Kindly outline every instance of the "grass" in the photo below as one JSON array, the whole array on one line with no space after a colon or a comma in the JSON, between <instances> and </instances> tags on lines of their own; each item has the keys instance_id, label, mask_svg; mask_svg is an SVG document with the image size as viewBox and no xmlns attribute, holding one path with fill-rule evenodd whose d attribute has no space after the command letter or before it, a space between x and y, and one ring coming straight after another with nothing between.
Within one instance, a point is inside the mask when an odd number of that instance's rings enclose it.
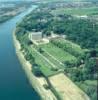
<instances>
[{"instance_id":1,"label":"grass","mask_svg":"<svg viewBox=\"0 0 98 100\"><path fill-rule=\"evenodd\" d=\"M62 48L61 46L62 50L65 45L66 49L67 50L63 50L66 51L75 56L78 55L82 55L83 53L83 49L80 49L82 48L78 45L74 43L73 43L70 41L63 39L56 39L52 41L56 43L59 44L57 43L61 44Z\"/></svg>"},{"instance_id":2,"label":"grass","mask_svg":"<svg viewBox=\"0 0 98 100\"><path fill-rule=\"evenodd\" d=\"M53 2L51 3L56 2L60 2L60 0L44 0L42 1L46 3L50 3ZM82 0L61 0L64 2L75 2L80 1Z\"/></svg>"},{"instance_id":3,"label":"grass","mask_svg":"<svg viewBox=\"0 0 98 100\"><path fill-rule=\"evenodd\" d=\"M93 95L89 93L93 91L91 90L94 90L93 93L96 92L97 92L97 80L86 80L83 82L75 82L77 86L78 85L83 91L84 91L88 94L91 95Z\"/></svg>"},{"instance_id":4,"label":"grass","mask_svg":"<svg viewBox=\"0 0 98 100\"><path fill-rule=\"evenodd\" d=\"M88 85L92 85L97 86L97 80L86 80L84 83Z\"/></svg>"},{"instance_id":5,"label":"grass","mask_svg":"<svg viewBox=\"0 0 98 100\"><path fill-rule=\"evenodd\" d=\"M55 10L53 10L50 12L54 15L64 14L73 15L81 15L79 16L85 15L89 15L98 14L98 7L92 7L88 8L59 8Z\"/></svg>"},{"instance_id":6,"label":"grass","mask_svg":"<svg viewBox=\"0 0 98 100\"><path fill-rule=\"evenodd\" d=\"M57 59L62 62L68 61L72 62L70 61L75 61L76 62L77 61L76 57L73 56L67 52L66 52L59 48L50 43L49 44L41 45L41 47L53 56Z\"/></svg>"},{"instance_id":7,"label":"grass","mask_svg":"<svg viewBox=\"0 0 98 100\"><path fill-rule=\"evenodd\" d=\"M49 63L42 57L32 48L30 47L29 49L33 57L35 57L35 61L38 65L42 66L40 68L43 74L48 77L48 76L53 75L58 72L51 70L52 67L50 63Z\"/></svg>"},{"instance_id":8,"label":"grass","mask_svg":"<svg viewBox=\"0 0 98 100\"><path fill-rule=\"evenodd\" d=\"M50 61L55 65L57 69L61 69L59 68L64 69L65 65L62 64L57 60L51 56L50 57L50 53L49 55L45 50L43 54L47 59L48 57L49 62Z\"/></svg>"},{"instance_id":9,"label":"grass","mask_svg":"<svg viewBox=\"0 0 98 100\"><path fill-rule=\"evenodd\" d=\"M83 82L75 82L84 92L88 94L91 100L97 100L97 80L87 80Z\"/></svg>"}]
</instances>

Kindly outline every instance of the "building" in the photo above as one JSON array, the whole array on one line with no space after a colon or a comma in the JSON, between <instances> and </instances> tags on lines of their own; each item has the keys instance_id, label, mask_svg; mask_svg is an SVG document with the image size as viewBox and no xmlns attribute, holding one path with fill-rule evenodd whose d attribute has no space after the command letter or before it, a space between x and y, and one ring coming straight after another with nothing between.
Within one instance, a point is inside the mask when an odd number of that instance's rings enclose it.
<instances>
[{"instance_id":1,"label":"building","mask_svg":"<svg viewBox=\"0 0 98 100\"><path fill-rule=\"evenodd\" d=\"M47 35L42 36L42 32L30 32L29 35L29 39L36 45L46 44L50 42L49 41L52 39L59 38L66 38L66 35L59 35L55 34L52 32L50 36L45 36Z\"/></svg>"},{"instance_id":2,"label":"building","mask_svg":"<svg viewBox=\"0 0 98 100\"><path fill-rule=\"evenodd\" d=\"M42 38L42 32L32 32L29 34L30 40L41 40Z\"/></svg>"}]
</instances>

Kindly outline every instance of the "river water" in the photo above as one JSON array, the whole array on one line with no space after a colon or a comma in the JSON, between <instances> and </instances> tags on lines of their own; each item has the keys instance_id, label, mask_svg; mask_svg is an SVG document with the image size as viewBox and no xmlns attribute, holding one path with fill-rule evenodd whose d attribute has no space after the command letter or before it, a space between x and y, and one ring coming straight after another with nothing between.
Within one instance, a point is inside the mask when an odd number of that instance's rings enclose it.
<instances>
[{"instance_id":1,"label":"river water","mask_svg":"<svg viewBox=\"0 0 98 100\"><path fill-rule=\"evenodd\" d=\"M18 59L15 53L15 49L14 47L12 34L17 22L21 20L24 16L34 9L37 6L33 6L33 7L17 16L6 22L2 24L0 24L0 100L40 100L39 96L35 91L30 85L23 70L22 71L22 67L18 60Z\"/></svg>"}]
</instances>

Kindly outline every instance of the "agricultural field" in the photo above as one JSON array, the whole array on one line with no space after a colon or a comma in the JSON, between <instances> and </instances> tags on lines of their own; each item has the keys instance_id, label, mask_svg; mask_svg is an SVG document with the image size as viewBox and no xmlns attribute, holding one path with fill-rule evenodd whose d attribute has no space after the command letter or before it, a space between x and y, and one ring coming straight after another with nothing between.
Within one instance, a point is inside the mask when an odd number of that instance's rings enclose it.
<instances>
[{"instance_id":1,"label":"agricultural field","mask_svg":"<svg viewBox=\"0 0 98 100\"><path fill-rule=\"evenodd\" d=\"M61 62L62 62L62 63L66 61L67 62L68 61L69 62L73 61L71 62L76 62L77 61L76 57L73 56L67 52L63 51L62 49L55 46L51 43L45 45L41 45L41 46L43 49L44 50L48 52L49 54L53 56Z\"/></svg>"},{"instance_id":2,"label":"agricultural field","mask_svg":"<svg viewBox=\"0 0 98 100\"><path fill-rule=\"evenodd\" d=\"M50 62L46 61L48 60L42 56L37 50L32 47L30 48L29 49L29 50L34 58L35 58L36 63L40 66L40 69L45 76L49 76L54 74L58 72L52 70L52 66Z\"/></svg>"},{"instance_id":3,"label":"agricultural field","mask_svg":"<svg viewBox=\"0 0 98 100\"><path fill-rule=\"evenodd\" d=\"M55 40L51 40L51 43L59 48L60 48L66 52L67 52L72 55L76 57L82 56L84 53L83 49L78 45L67 40L63 39L53 39Z\"/></svg>"},{"instance_id":4,"label":"agricultural field","mask_svg":"<svg viewBox=\"0 0 98 100\"><path fill-rule=\"evenodd\" d=\"M54 68L60 69L64 69L65 65L56 58L46 51L44 50L43 54L47 59L48 57L48 60L52 62L54 66L57 66Z\"/></svg>"},{"instance_id":5,"label":"agricultural field","mask_svg":"<svg viewBox=\"0 0 98 100\"><path fill-rule=\"evenodd\" d=\"M51 13L54 15L64 14L73 15L81 16L86 15L98 15L98 7L92 7L88 8L57 8L56 10L52 10Z\"/></svg>"},{"instance_id":6,"label":"agricultural field","mask_svg":"<svg viewBox=\"0 0 98 100\"><path fill-rule=\"evenodd\" d=\"M44 3L48 3L55 2L60 2L60 0L42 0ZM86 0L61 0L63 2L78 2L81 1L79 2L84 1Z\"/></svg>"},{"instance_id":7,"label":"agricultural field","mask_svg":"<svg viewBox=\"0 0 98 100\"><path fill-rule=\"evenodd\" d=\"M53 87L59 94L62 100L89 100L89 97L82 91L74 84L73 83L70 79L69 79L63 74L59 74L51 77L49 77L49 79Z\"/></svg>"}]
</instances>

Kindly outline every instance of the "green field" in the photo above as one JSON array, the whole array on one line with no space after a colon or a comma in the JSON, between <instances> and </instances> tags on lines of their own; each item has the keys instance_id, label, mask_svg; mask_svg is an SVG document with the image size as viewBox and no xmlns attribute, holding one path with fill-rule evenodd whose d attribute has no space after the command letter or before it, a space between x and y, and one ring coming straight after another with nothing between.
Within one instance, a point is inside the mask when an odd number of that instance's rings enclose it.
<instances>
[{"instance_id":1,"label":"green field","mask_svg":"<svg viewBox=\"0 0 98 100\"><path fill-rule=\"evenodd\" d=\"M71 61L74 62L72 61L76 62L77 61L76 57L73 56L67 52L66 52L59 48L50 43L49 44L43 45L41 45L41 47L53 56L61 62L69 61L70 63Z\"/></svg>"},{"instance_id":2,"label":"green field","mask_svg":"<svg viewBox=\"0 0 98 100\"><path fill-rule=\"evenodd\" d=\"M60 48L66 52L67 52L76 57L77 57L83 54L84 51L83 50L80 46L67 40L63 39L55 39L51 41L51 43Z\"/></svg>"},{"instance_id":3,"label":"green field","mask_svg":"<svg viewBox=\"0 0 98 100\"><path fill-rule=\"evenodd\" d=\"M86 80L83 82L75 82L77 86L78 85L85 93L87 93L89 96L90 94L91 100L97 100L97 80ZM93 94L93 95L92 96L92 94Z\"/></svg>"},{"instance_id":4,"label":"green field","mask_svg":"<svg viewBox=\"0 0 98 100\"><path fill-rule=\"evenodd\" d=\"M98 86L97 85L97 80L87 80L86 79L85 84L90 85Z\"/></svg>"},{"instance_id":5,"label":"green field","mask_svg":"<svg viewBox=\"0 0 98 100\"><path fill-rule=\"evenodd\" d=\"M60 1L60 0L43 0L43 2L47 3L54 2L60 2ZM62 1L65 2L73 2L82 1L84 0L61 0Z\"/></svg>"},{"instance_id":6,"label":"green field","mask_svg":"<svg viewBox=\"0 0 98 100\"><path fill-rule=\"evenodd\" d=\"M88 8L59 8L55 10L53 10L50 12L54 15L64 14L73 15L81 15L79 16L86 15L94 15L98 14L98 7L92 7Z\"/></svg>"},{"instance_id":7,"label":"green field","mask_svg":"<svg viewBox=\"0 0 98 100\"><path fill-rule=\"evenodd\" d=\"M40 68L42 72L45 76L49 76L54 74L58 72L51 70L52 67L50 63L48 62L40 55L31 47L30 46L29 50L34 58L35 58L35 62L42 67L40 67Z\"/></svg>"},{"instance_id":8,"label":"green field","mask_svg":"<svg viewBox=\"0 0 98 100\"><path fill-rule=\"evenodd\" d=\"M66 61L67 61L71 63L75 63L77 62L77 58L74 56L73 56L67 52L66 52L63 50L55 46L51 43L47 43L49 44L46 44L38 46L38 48L35 48L35 46L29 47L28 48L29 51L35 59L35 62L42 67L40 67L42 73L46 76L47 76L47 77L55 74L59 72L58 70L51 70L54 69L64 69L66 66L62 63ZM43 53L40 53L36 50L39 50L37 49L41 47L44 51Z\"/></svg>"},{"instance_id":9,"label":"green field","mask_svg":"<svg viewBox=\"0 0 98 100\"><path fill-rule=\"evenodd\" d=\"M64 69L65 67L65 65L56 59L56 58L46 51L44 51L43 55L51 62L53 62L51 63L56 66L54 67L57 69Z\"/></svg>"}]
</instances>

